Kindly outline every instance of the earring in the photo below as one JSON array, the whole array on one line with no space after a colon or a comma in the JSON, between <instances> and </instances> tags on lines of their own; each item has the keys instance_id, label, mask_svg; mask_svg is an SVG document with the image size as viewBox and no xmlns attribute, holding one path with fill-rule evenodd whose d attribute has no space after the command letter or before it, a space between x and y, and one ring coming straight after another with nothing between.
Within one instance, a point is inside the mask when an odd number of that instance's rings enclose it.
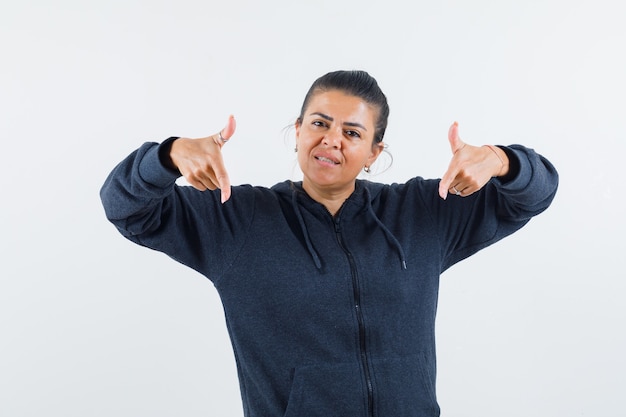
<instances>
[{"instance_id":1,"label":"earring","mask_svg":"<svg viewBox=\"0 0 626 417\"><path fill-rule=\"evenodd\" d=\"M295 150L293 151L297 153L298 151L298 149L297 144L294 149Z\"/></svg>"},{"instance_id":2,"label":"earring","mask_svg":"<svg viewBox=\"0 0 626 417\"><path fill-rule=\"evenodd\" d=\"M366 166L363 168L364 172L369 173L370 173L370 167L368 166Z\"/></svg>"}]
</instances>

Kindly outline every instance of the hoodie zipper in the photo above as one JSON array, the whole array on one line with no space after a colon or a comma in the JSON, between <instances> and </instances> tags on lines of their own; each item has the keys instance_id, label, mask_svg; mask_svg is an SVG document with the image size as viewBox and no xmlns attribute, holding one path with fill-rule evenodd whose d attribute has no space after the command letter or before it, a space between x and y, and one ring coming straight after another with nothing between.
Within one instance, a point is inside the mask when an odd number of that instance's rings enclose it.
<instances>
[{"instance_id":1,"label":"hoodie zipper","mask_svg":"<svg viewBox=\"0 0 626 417\"><path fill-rule=\"evenodd\" d=\"M346 247L342 235L340 225L340 221L337 216L334 220L335 233L338 243L344 252L349 261L351 273L353 292L353 300L358 324L359 352L360 359L364 370L367 392L367 416L374 417L373 396L373 385L369 365L367 350L365 324L361 304L361 298L359 282L356 266L354 259L350 251Z\"/></svg>"}]
</instances>

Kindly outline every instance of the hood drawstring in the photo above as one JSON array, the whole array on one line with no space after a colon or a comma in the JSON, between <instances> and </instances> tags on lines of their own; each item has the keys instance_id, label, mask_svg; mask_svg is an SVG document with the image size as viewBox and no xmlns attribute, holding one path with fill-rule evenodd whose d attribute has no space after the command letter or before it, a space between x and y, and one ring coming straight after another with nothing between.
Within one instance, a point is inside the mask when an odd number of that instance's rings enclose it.
<instances>
[{"instance_id":1,"label":"hood drawstring","mask_svg":"<svg viewBox=\"0 0 626 417\"><path fill-rule=\"evenodd\" d=\"M373 218L375 222L381 229L387 238L390 244L396 248L400 259L402 269L406 270L407 267L405 254L401 245L397 239L393 234L378 217L374 211L371 202L370 194L368 189L364 187L364 192L367 206L366 210ZM298 191L294 189L291 195L291 201L297 218L304 237L307 249L311 256L318 270L322 270L322 265L321 260L314 247L310 237L301 212L301 209L297 201L297 197Z\"/></svg>"},{"instance_id":2,"label":"hood drawstring","mask_svg":"<svg viewBox=\"0 0 626 417\"><path fill-rule=\"evenodd\" d=\"M318 270L322 270L322 265L319 256L315 250L312 243L301 212L299 206L297 202L297 191L293 189L292 194L292 204L298 220L301 229L304 236L305 242L308 250Z\"/></svg>"},{"instance_id":3,"label":"hood drawstring","mask_svg":"<svg viewBox=\"0 0 626 417\"><path fill-rule=\"evenodd\" d=\"M374 211L371 202L370 194L368 189L364 187L364 191L366 196L367 212L371 214L374 219L376 223L383 231L385 235L391 244L395 247L398 252L400 258L401 264L401 268L405 270L407 269L406 259L405 254L401 245L397 239L393 234L386 226L378 217Z\"/></svg>"}]
</instances>

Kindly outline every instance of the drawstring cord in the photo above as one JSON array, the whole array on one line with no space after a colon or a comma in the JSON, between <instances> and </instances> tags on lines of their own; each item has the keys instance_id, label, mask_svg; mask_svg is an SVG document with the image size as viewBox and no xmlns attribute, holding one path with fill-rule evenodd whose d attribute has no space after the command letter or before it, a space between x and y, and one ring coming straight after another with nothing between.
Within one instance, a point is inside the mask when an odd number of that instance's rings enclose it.
<instances>
[{"instance_id":1,"label":"drawstring cord","mask_svg":"<svg viewBox=\"0 0 626 417\"><path fill-rule=\"evenodd\" d=\"M397 249L401 264L401 268L405 270L407 269L406 258L403 248L397 239L393 234L378 217L374 211L371 202L369 190L364 187L364 192L367 206L366 210L373 218L375 222L382 230L390 244ZM297 190L293 188L291 201L297 218L304 237L307 249L311 256L318 270L322 270L322 265L321 260L314 247L310 237L299 205L297 201Z\"/></svg>"},{"instance_id":2,"label":"drawstring cord","mask_svg":"<svg viewBox=\"0 0 626 417\"><path fill-rule=\"evenodd\" d=\"M385 235L389 241L396 249L399 255L400 260L401 264L401 268L405 270L407 269L406 259L405 254L401 245L397 239L393 234L386 226L378 217L374 211L371 202L370 194L368 189L364 188L366 196L367 204L367 210L371 215L376 223L383 231Z\"/></svg>"},{"instance_id":3,"label":"drawstring cord","mask_svg":"<svg viewBox=\"0 0 626 417\"><path fill-rule=\"evenodd\" d=\"M302 215L299 206L297 202L297 190L294 189L292 192L292 203L295 212L304 237L307 248L318 270L322 269L321 261L317 253L314 248L312 243Z\"/></svg>"}]
</instances>

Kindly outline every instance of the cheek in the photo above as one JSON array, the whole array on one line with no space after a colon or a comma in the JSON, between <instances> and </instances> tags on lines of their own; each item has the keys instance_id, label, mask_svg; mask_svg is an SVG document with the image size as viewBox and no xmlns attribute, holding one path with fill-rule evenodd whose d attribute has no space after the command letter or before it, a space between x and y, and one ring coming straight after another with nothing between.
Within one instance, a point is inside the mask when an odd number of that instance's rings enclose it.
<instances>
[{"instance_id":1,"label":"cheek","mask_svg":"<svg viewBox=\"0 0 626 417\"><path fill-rule=\"evenodd\" d=\"M307 158L307 153L298 143L298 146L296 154L297 161L299 166L302 167L306 164Z\"/></svg>"},{"instance_id":2,"label":"cheek","mask_svg":"<svg viewBox=\"0 0 626 417\"><path fill-rule=\"evenodd\" d=\"M359 147L358 149L354 149L352 153L354 156L352 157L356 157L364 161L368 160L374 156L374 153L372 149L368 146Z\"/></svg>"},{"instance_id":3,"label":"cheek","mask_svg":"<svg viewBox=\"0 0 626 417\"><path fill-rule=\"evenodd\" d=\"M319 142L318 138L314 134L308 130L300 130L300 132L297 132L296 138L296 142L299 150L309 150L316 146Z\"/></svg>"}]
</instances>

